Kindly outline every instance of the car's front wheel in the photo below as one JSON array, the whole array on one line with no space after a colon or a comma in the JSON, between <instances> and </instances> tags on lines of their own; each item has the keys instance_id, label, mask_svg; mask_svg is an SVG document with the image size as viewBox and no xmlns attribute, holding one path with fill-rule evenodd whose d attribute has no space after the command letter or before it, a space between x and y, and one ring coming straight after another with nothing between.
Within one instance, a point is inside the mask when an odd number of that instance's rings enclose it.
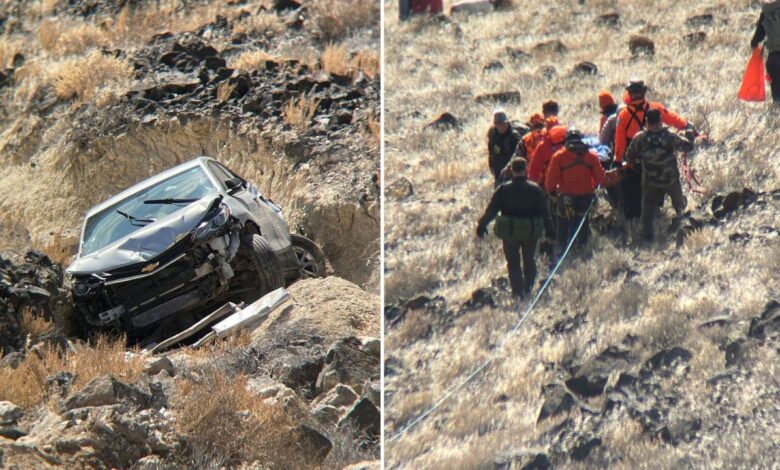
<instances>
[{"instance_id":1,"label":"car's front wheel","mask_svg":"<svg viewBox=\"0 0 780 470\"><path fill-rule=\"evenodd\" d=\"M283 272L281 266L280 260L265 238L260 235L254 234L251 240L250 258L256 275L256 287L260 290L262 295L285 285Z\"/></svg>"},{"instance_id":2,"label":"car's front wheel","mask_svg":"<svg viewBox=\"0 0 780 470\"><path fill-rule=\"evenodd\" d=\"M291 234L293 248L300 265L300 278L311 278L324 277L326 270L326 258L320 247L316 245L313 241L302 235L296 234Z\"/></svg>"}]
</instances>

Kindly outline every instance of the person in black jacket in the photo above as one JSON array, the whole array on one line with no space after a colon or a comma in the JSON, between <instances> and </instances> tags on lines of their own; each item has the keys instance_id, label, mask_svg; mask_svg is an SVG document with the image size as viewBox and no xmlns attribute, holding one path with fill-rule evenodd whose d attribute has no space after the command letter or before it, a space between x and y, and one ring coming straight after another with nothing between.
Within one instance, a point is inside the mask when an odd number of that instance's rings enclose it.
<instances>
[{"instance_id":1,"label":"person in black jacket","mask_svg":"<svg viewBox=\"0 0 780 470\"><path fill-rule=\"evenodd\" d=\"M502 171L510 161L514 155L519 142L521 141L521 136L512 126L505 111L497 110L493 116L493 123L488 132L488 165L494 177L494 187L499 185L502 181L501 175Z\"/></svg>"},{"instance_id":2,"label":"person in black jacket","mask_svg":"<svg viewBox=\"0 0 780 470\"><path fill-rule=\"evenodd\" d=\"M765 47L768 51L766 63L766 69L771 79L771 90L774 103L776 104L780 103L780 1L776 0L762 3L762 11L759 18L754 35L751 41L751 47L755 49L762 41L766 40Z\"/></svg>"},{"instance_id":3,"label":"person in black jacket","mask_svg":"<svg viewBox=\"0 0 780 470\"><path fill-rule=\"evenodd\" d=\"M483 215L479 220L477 228L477 236L482 239L487 233L487 225L500 213L504 216L519 218L531 218L542 217L547 238L552 238L554 232L551 218L548 209L547 197L543 189L536 184L527 180L527 161L523 158L515 158L511 163L512 180L500 185L495 191ZM522 298L532 290L537 273L535 257L539 239L525 241L505 240L503 240L503 249L507 264L510 283L513 295ZM521 250L522 252L522 270L521 267Z\"/></svg>"}]
</instances>

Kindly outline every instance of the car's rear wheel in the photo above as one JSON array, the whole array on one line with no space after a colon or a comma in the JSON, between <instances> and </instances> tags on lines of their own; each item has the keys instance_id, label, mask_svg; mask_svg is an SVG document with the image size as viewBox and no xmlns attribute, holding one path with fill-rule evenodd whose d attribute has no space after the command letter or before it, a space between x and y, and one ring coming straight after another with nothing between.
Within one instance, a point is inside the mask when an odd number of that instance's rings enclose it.
<instances>
[{"instance_id":1,"label":"car's rear wheel","mask_svg":"<svg viewBox=\"0 0 780 470\"><path fill-rule=\"evenodd\" d=\"M294 250L300 265L300 278L311 278L324 277L326 270L326 258L320 247L316 245L313 241L302 235L292 233L291 237Z\"/></svg>"},{"instance_id":2,"label":"car's rear wheel","mask_svg":"<svg viewBox=\"0 0 780 470\"><path fill-rule=\"evenodd\" d=\"M276 254L266 239L260 235L254 234L251 240L252 243L250 252L250 256L256 277L256 286L263 295L271 291L284 286L284 277L280 261Z\"/></svg>"}]
</instances>

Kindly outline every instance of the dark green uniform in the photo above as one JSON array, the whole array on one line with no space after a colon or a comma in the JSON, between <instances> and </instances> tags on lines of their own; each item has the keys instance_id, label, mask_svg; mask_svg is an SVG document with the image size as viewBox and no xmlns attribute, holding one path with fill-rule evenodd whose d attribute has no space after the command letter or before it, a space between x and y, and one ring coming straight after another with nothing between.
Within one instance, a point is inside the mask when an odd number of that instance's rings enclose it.
<instances>
[{"instance_id":1,"label":"dark green uniform","mask_svg":"<svg viewBox=\"0 0 780 470\"><path fill-rule=\"evenodd\" d=\"M526 176L512 178L511 182L504 183L495 190L490 202L479 222L477 230L478 236L486 233L488 224L500 213L504 216L519 218L543 217L546 234L551 237L553 230L552 222L548 209L548 204L545 192L535 183L528 181ZM533 288L537 271L535 261L535 254L539 239L524 242L509 240L502 240L504 253L507 263L509 278L512 289L513 295L522 296ZM521 268L521 250L522 252L522 271Z\"/></svg>"},{"instance_id":2,"label":"dark green uniform","mask_svg":"<svg viewBox=\"0 0 780 470\"><path fill-rule=\"evenodd\" d=\"M490 170L494 177L496 185L500 182L501 173L514 155L517 147L522 138L520 134L509 124L506 132L502 134L498 132L494 125L488 130L488 149L489 155L488 162Z\"/></svg>"},{"instance_id":3,"label":"dark green uniform","mask_svg":"<svg viewBox=\"0 0 780 470\"><path fill-rule=\"evenodd\" d=\"M627 150L626 155L628 161L635 166L641 165L642 171L642 194L641 215L642 225L641 234L644 239L653 239L653 224L663 198L668 194L672 200L672 204L679 217L688 205L682 189L676 155L677 151L687 152L693 150L693 144L687 139L664 127L659 129L640 131L632 140Z\"/></svg>"}]
</instances>

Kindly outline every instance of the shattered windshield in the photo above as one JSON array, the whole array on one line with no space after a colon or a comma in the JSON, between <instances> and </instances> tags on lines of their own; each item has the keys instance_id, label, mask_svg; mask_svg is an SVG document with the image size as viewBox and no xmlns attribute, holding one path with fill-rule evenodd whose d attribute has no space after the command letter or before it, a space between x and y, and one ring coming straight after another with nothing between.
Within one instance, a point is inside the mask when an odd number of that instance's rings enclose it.
<instances>
[{"instance_id":1,"label":"shattered windshield","mask_svg":"<svg viewBox=\"0 0 780 470\"><path fill-rule=\"evenodd\" d=\"M194 201L216 192L217 189L200 166L196 166L134 194L106 209L92 216L86 222L80 255L86 255L102 248L134 232L142 227L174 213ZM144 201L158 202L161 200L174 200L175 203L144 203Z\"/></svg>"}]
</instances>

